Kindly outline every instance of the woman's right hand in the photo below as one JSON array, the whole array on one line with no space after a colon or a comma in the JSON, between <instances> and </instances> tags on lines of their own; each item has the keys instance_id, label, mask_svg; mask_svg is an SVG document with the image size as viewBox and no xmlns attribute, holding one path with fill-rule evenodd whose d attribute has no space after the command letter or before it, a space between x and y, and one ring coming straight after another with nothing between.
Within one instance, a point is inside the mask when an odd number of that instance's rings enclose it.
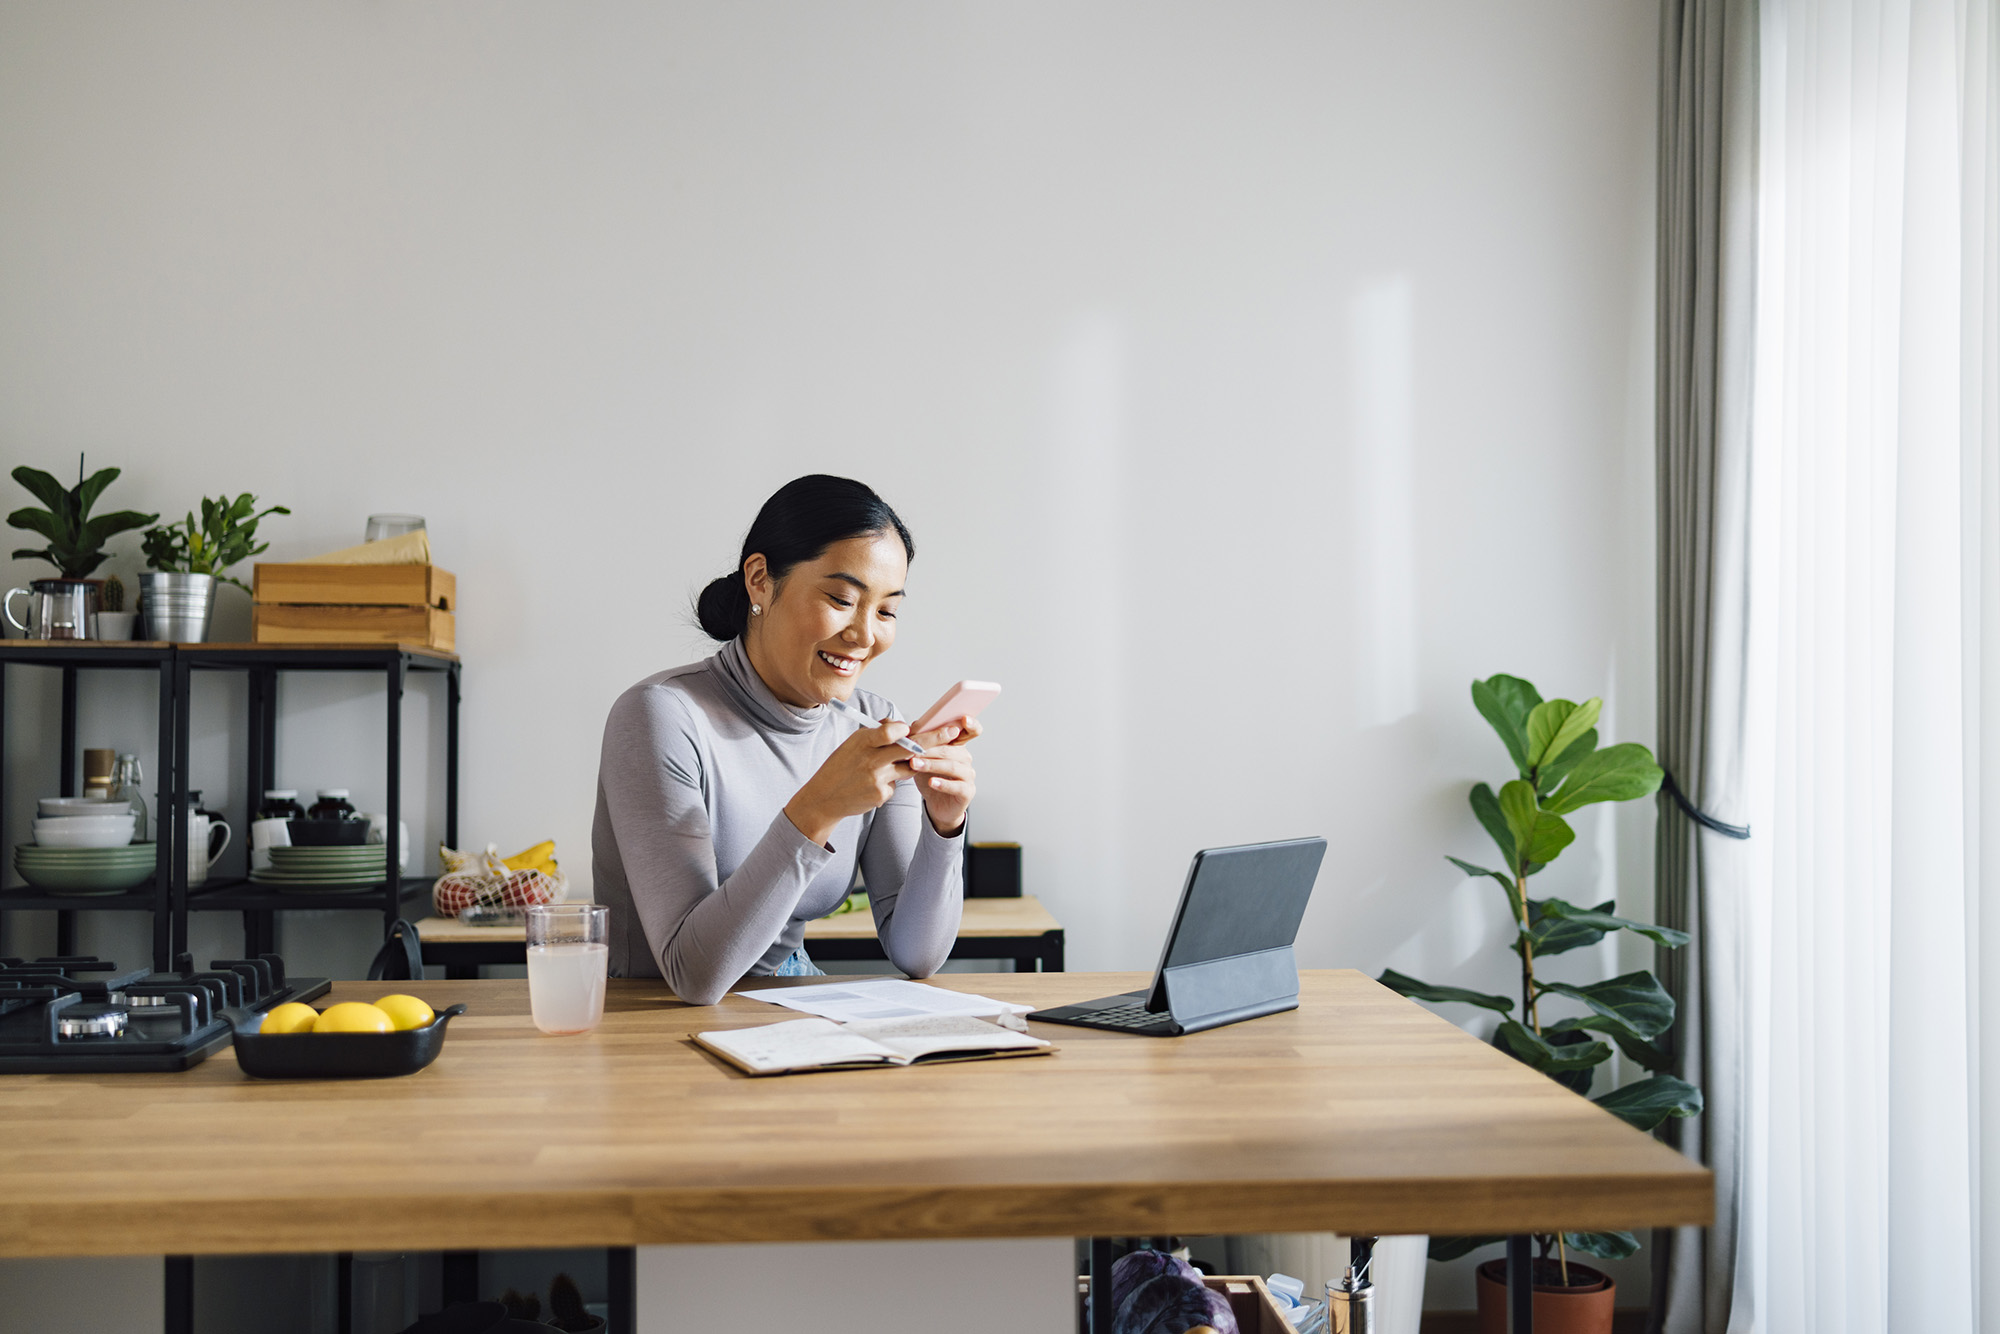
<instances>
[{"instance_id":1,"label":"woman's right hand","mask_svg":"<svg viewBox=\"0 0 2000 1334\"><path fill-rule=\"evenodd\" d=\"M855 732L836 748L784 808L784 813L807 839L824 846L841 820L876 809L890 799L898 782L911 777L908 752L894 743L908 733L908 724L893 720Z\"/></svg>"}]
</instances>

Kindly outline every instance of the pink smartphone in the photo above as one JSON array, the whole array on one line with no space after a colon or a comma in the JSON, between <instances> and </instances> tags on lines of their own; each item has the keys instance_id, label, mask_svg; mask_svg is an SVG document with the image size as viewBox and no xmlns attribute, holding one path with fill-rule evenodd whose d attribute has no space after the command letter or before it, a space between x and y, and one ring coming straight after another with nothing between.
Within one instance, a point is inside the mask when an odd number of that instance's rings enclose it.
<instances>
[{"instance_id":1,"label":"pink smartphone","mask_svg":"<svg viewBox=\"0 0 2000 1334\"><path fill-rule=\"evenodd\" d=\"M910 736L932 730L944 724L975 717L1002 691L998 683L964 680L949 688L942 697L911 725Z\"/></svg>"}]
</instances>

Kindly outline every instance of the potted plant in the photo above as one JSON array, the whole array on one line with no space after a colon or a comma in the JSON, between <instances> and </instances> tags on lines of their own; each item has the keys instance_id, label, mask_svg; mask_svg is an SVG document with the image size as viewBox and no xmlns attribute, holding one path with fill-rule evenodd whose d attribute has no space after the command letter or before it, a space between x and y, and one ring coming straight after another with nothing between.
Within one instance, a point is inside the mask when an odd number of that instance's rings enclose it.
<instances>
[{"instance_id":1,"label":"potted plant","mask_svg":"<svg viewBox=\"0 0 2000 1334\"><path fill-rule=\"evenodd\" d=\"M58 578L34 580L24 592L30 596L32 630L6 613L18 628L43 638L89 638L97 611L98 582L88 577L107 559L104 547L111 537L155 522L159 515L122 511L92 516L91 510L108 486L120 476L120 469L108 468L86 477L80 455L78 484L67 489L51 474L25 466L13 468L11 476L45 507L17 509L7 517L8 525L45 538L46 546L14 550L13 559L43 560L56 567Z\"/></svg>"},{"instance_id":2,"label":"potted plant","mask_svg":"<svg viewBox=\"0 0 2000 1334\"><path fill-rule=\"evenodd\" d=\"M180 522L148 528L142 546L151 572L141 575L142 601L150 639L198 643L206 638L217 578L248 590L248 586L223 572L269 547L254 541L259 520L272 514L290 514L289 508L274 505L258 512L256 496L246 492L232 500L226 496L201 499L199 521L192 511Z\"/></svg>"},{"instance_id":3,"label":"potted plant","mask_svg":"<svg viewBox=\"0 0 2000 1334\"><path fill-rule=\"evenodd\" d=\"M1592 803L1641 799L1657 791L1664 775L1646 747L1630 743L1599 747L1596 726L1603 701L1543 700L1533 685L1517 677L1498 675L1472 684L1473 704L1497 732L1518 772L1497 790L1481 782L1469 792L1472 810L1498 849L1503 870L1495 870L1448 857L1466 875L1493 879L1507 898L1520 977L1519 1000L1428 983L1386 969L1378 980L1413 1000L1481 1006L1502 1014L1494 1044L1577 1093L1588 1097L1597 1067L1610 1058L1613 1046L1649 1074L1592 1100L1643 1131L1652 1131L1668 1118L1693 1116L1703 1107L1699 1090L1668 1073L1673 1059L1659 1041L1675 1021L1675 1003L1651 972L1642 970L1585 986L1549 981L1536 974L1539 960L1598 943L1609 933L1628 930L1669 949L1687 944L1687 934L1615 915L1613 901L1584 908L1556 898L1531 898L1529 880L1557 858L1576 836L1564 817ZM1606 1274L1569 1259L1573 1252L1612 1260L1633 1254L1640 1241L1626 1231L1538 1235L1534 1271L1536 1328L1590 1334L1609 1334L1615 1286ZM1479 1282L1482 1330L1504 1330L1504 1260L1480 1265ZM1431 1259L1455 1259L1504 1237L1432 1238ZM1547 1012L1558 1006L1583 1012L1560 1017Z\"/></svg>"},{"instance_id":4,"label":"potted plant","mask_svg":"<svg viewBox=\"0 0 2000 1334\"><path fill-rule=\"evenodd\" d=\"M116 574L106 577L99 590L98 638L108 641L125 641L131 639L136 613L125 609L125 587Z\"/></svg>"}]
</instances>

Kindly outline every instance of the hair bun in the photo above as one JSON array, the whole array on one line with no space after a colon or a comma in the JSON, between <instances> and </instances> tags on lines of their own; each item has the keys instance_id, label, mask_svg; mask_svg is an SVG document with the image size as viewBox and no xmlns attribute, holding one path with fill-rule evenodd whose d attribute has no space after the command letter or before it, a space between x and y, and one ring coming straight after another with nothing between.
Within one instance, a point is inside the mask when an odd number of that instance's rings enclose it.
<instances>
[{"instance_id":1,"label":"hair bun","mask_svg":"<svg viewBox=\"0 0 2000 1334\"><path fill-rule=\"evenodd\" d=\"M914 559L915 545L906 526L887 503L865 484L849 479L814 473L785 484L764 503L743 542L736 570L710 582L697 597L695 609L698 624L711 638L726 642L747 632L751 605L742 570L753 554L763 554L769 578L781 583L798 564L816 559L836 542L866 535L893 533L900 541L907 559Z\"/></svg>"},{"instance_id":2,"label":"hair bun","mask_svg":"<svg viewBox=\"0 0 2000 1334\"><path fill-rule=\"evenodd\" d=\"M740 571L718 577L705 586L698 596L696 607L697 618L701 629L713 639L725 642L740 637L748 627L750 602Z\"/></svg>"}]
</instances>

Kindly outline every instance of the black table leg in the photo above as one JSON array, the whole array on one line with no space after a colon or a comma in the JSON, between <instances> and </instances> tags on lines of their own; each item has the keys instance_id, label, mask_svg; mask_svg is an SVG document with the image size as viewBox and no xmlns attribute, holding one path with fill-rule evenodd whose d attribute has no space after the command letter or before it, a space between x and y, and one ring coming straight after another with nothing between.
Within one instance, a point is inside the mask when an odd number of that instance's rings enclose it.
<instances>
[{"instance_id":1,"label":"black table leg","mask_svg":"<svg viewBox=\"0 0 2000 1334\"><path fill-rule=\"evenodd\" d=\"M1064 942L1065 938L1063 930L1053 930L1044 933L1040 940L1040 957L1038 961L1040 970L1046 972L1061 972L1065 970Z\"/></svg>"},{"instance_id":2,"label":"black table leg","mask_svg":"<svg viewBox=\"0 0 2000 1334\"><path fill-rule=\"evenodd\" d=\"M1111 1334L1114 1316L1112 1273L1115 1258L1113 1240L1108 1238L1092 1238L1090 1242L1090 1310L1087 1334Z\"/></svg>"},{"instance_id":3,"label":"black table leg","mask_svg":"<svg viewBox=\"0 0 2000 1334\"><path fill-rule=\"evenodd\" d=\"M169 1255L164 1257L164 1334L195 1334L193 1279L193 1257L185 1255Z\"/></svg>"},{"instance_id":4,"label":"black table leg","mask_svg":"<svg viewBox=\"0 0 2000 1334\"><path fill-rule=\"evenodd\" d=\"M474 1250L461 1251L446 1251L442 1253L441 1297L445 1309L458 1302L474 1302L478 1300L478 1252Z\"/></svg>"},{"instance_id":5,"label":"black table leg","mask_svg":"<svg viewBox=\"0 0 2000 1334\"><path fill-rule=\"evenodd\" d=\"M1507 1301L1507 1334L1530 1334L1533 1322L1532 1236L1523 1234L1509 1236L1506 1243Z\"/></svg>"},{"instance_id":6,"label":"black table leg","mask_svg":"<svg viewBox=\"0 0 2000 1334\"><path fill-rule=\"evenodd\" d=\"M607 1316L607 1334L637 1334L636 1305L636 1250L630 1247L607 1248L608 1309Z\"/></svg>"}]
</instances>

